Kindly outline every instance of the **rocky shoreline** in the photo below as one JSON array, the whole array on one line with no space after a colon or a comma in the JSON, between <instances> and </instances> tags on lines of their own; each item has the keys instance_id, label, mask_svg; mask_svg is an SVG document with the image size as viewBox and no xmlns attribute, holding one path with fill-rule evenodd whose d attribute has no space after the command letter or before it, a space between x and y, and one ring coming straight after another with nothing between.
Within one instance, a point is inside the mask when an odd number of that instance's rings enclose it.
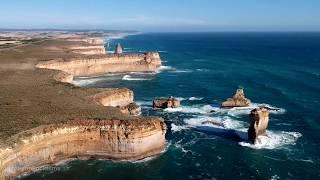
<instances>
[{"instance_id":1,"label":"rocky shoreline","mask_svg":"<svg viewBox=\"0 0 320 180\"><path fill-rule=\"evenodd\" d=\"M40 43L18 48L14 52L10 49L5 51L0 57L0 63L6 65L13 62L18 66L22 63L30 63L30 68L24 69L1 69L0 73L4 75L3 78L17 74L17 80L4 85L5 79L1 79L0 84L9 88L2 88L1 92L9 95L2 100L7 101L1 111L6 118L1 118L0 120L3 125L0 129L0 173L0 179L10 179L22 173L28 172L37 167L76 157L109 159L118 160L134 160L156 155L162 152L166 143L165 136L166 126L162 118L133 116L139 114L140 110L133 100L133 92L128 89L109 89L103 90L80 88L71 85L74 76L85 75L93 75L113 72L144 71L155 71L161 64L159 53L129 54L118 54L104 55L100 38L88 38L88 34L75 34L62 38L60 34L44 40ZM12 124L19 124L25 122L25 126L19 126L10 128ZM22 85L25 85L25 91L20 91ZM16 56L24 58L22 59L9 58ZM15 105L16 98L19 103ZM22 117L26 118L24 122Z\"/></svg>"}]
</instances>

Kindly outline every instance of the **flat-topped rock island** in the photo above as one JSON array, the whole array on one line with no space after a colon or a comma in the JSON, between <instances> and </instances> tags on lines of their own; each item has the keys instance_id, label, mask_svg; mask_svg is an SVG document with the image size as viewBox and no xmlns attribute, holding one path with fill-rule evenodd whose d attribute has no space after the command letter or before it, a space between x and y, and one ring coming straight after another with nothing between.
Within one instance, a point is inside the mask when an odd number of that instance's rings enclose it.
<instances>
[{"instance_id":1,"label":"flat-topped rock island","mask_svg":"<svg viewBox=\"0 0 320 180\"><path fill-rule=\"evenodd\" d=\"M20 32L18 41L24 42L8 47L1 46L0 52L0 123L0 179L10 179L22 174L30 172L35 168L73 158L92 158L122 160L135 160L160 154L164 150L166 143L165 137L166 126L162 118L137 116L140 107L134 103L134 94L130 89L122 88L98 89L77 87L71 84L74 76L86 76L109 73L136 71L151 72L161 65L161 60L158 53L125 54L124 53L104 54L103 41L101 41L102 34L94 38L89 33L49 32L30 33L26 32L22 35L35 40L25 42Z\"/></svg>"}]
</instances>

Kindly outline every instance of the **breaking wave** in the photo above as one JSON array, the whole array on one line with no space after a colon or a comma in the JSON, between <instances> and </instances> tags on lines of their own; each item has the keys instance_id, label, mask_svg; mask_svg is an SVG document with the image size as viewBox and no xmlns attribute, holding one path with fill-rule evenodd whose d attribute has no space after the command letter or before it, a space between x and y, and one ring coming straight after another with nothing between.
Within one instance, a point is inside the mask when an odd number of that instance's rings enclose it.
<instances>
[{"instance_id":1,"label":"breaking wave","mask_svg":"<svg viewBox=\"0 0 320 180\"><path fill-rule=\"evenodd\" d=\"M271 131L267 131L267 136L259 136L256 144L252 144L244 141L245 142L239 142L240 145L243 146L255 149L273 149L278 148L285 145L295 145L298 138L299 138L303 135L301 133L297 132L286 132L282 131L278 132Z\"/></svg>"},{"instance_id":2,"label":"breaking wave","mask_svg":"<svg viewBox=\"0 0 320 180\"><path fill-rule=\"evenodd\" d=\"M153 75L157 73L149 72L130 72L130 74L144 75Z\"/></svg>"},{"instance_id":3,"label":"breaking wave","mask_svg":"<svg viewBox=\"0 0 320 180\"><path fill-rule=\"evenodd\" d=\"M190 97L189 100L191 101L202 100L204 98L202 97Z\"/></svg>"},{"instance_id":4,"label":"breaking wave","mask_svg":"<svg viewBox=\"0 0 320 180\"><path fill-rule=\"evenodd\" d=\"M163 110L166 112L172 112L170 113L178 112L185 113L202 114L206 114L210 113L213 109L210 105L206 105L204 106L183 106L176 108L167 108Z\"/></svg>"},{"instance_id":5,"label":"breaking wave","mask_svg":"<svg viewBox=\"0 0 320 180\"><path fill-rule=\"evenodd\" d=\"M240 146L248 147L255 149L273 149L282 147L288 145L295 145L296 141L303 135L301 133L297 132L274 131L270 130L267 131L267 136L259 136L256 144L252 144L248 142L247 130L249 126L249 122L245 122L236 119L240 115L249 115L251 110L257 107L261 106L265 106L275 110L271 110L270 113L280 114L285 112L285 109L272 106L268 104L263 104L253 103L248 107L240 107L228 109L224 109L219 107L214 107L210 105L202 105L186 106L182 106L178 108L170 108L164 109L165 112L174 113L178 112L182 113L191 114L193 117L182 120L184 124L179 125L172 123L171 128L172 132L178 132L184 130L191 129L195 129L213 134L216 134L229 137L233 137L238 141Z\"/></svg>"},{"instance_id":6,"label":"breaking wave","mask_svg":"<svg viewBox=\"0 0 320 180\"><path fill-rule=\"evenodd\" d=\"M201 72L209 72L211 70L207 69L196 69L196 71Z\"/></svg>"},{"instance_id":7,"label":"breaking wave","mask_svg":"<svg viewBox=\"0 0 320 180\"><path fill-rule=\"evenodd\" d=\"M174 98L180 101L182 101L187 100L185 98L181 97L176 97Z\"/></svg>"},{"instance_id":8,"label":"breaking wave","mask_svg":"<svg viewBox=\"0 0 320 180\"><path fill-rule=\"evenodd\" d=\"M89 86L87 85L93 84L101 80L100 78L97 78L93 79L83 79L73 80L72 84L74 84L76 86L81 86L79 87L85 86Z\"/></svg>"},{"instance_id":9,"label":"breaking wave","mask_svg":"<svg viewBox=\"0 0 320 180\"><path fill-rule=\"evenodd\" d=\"M266 104L253 103L249 105L251 106L245 107L236 107L228 109L221 109L217 111L221 112L225 112L229 115L236 117L238 116L250 114L250 111L256 108L263 106L269 108L270 108L270 113L273 114L282 114L286 112L286 110L282 108L275 107L271 105L267 104Z\"/></svg>"},{"instance_id":10,"label":"breaking wave","mask_svg":"<svg viewBox=\"0 0 320 180\"><path fill-rule=\"evenodd\" d=\"M164 71L175 70L177 70L171 66L159 66L161 67L157 68L156 72L159 73Z\"/></svg>"},{"instance_id":11,"label":"breaking wave","mask_svg":"<svg viewBox=\"0 0 320 180\"><path fill-rule=\"evenodd\" d=\"M182 70L178 70L176 69L172 71L169 72L176 73L192 73L193 71L189 69Z\"/></svg>"},{"instance_id":12,"label":"breaking wave","mask_svg":"<svg viewBox=\"0 0 320 180\"><path fill-rule=\"evenodd\" d=\"M177 132L185 129L188 129L188 127L186 126L175 125L173 122L171 125L171 129L173 132Z\"/></svg>"},{"instance_id":13,"label":"breaking wave","mask_svg":"<svg viewBox=\"0 0 320 180\"><path fill-rule=\"evenodd\" d=\"M255 149L274 149L282 147L288 145L295 145L296 141L303 135L298 132L293 132L277 131L267 130L267 136L259 136L255 145L248 142L247 130L249 126L249 124L245 122L239 121L226 116L213 117L207 116L199 116L197 117L190 118L183 121L188 125L184 126L175 127L175 130L180 131L180 130L192 127L201 130L205 129L208 132L222 133L229 134L229 136L234 136L240 139L239 144L241 146L247 147Z\"/></svg>"},{"instance_id":14,"label":"breaking wave","mask_svg":"<svg viewBox=\"0 0 320 180\"><path fill-rule=\"evenodd\" d=\"M156 70L156 73L158 73L166 71L172 73L191 73L194 71L190 69L177 69L171 66L163 66L165 65L161 66Z\"/></svg>"},{"instance_id":15,"label":"breaking wave","mask_svg":"<svg viewBox=\"0 0 320 180\"><path fill-rule=\"evenodd\" d=\"M124 75L126 76L123 76L122 80L131 81L139 81L150 80L152 79L144 78L133 77L129 75Z\"/></svg>"}]
</instances>

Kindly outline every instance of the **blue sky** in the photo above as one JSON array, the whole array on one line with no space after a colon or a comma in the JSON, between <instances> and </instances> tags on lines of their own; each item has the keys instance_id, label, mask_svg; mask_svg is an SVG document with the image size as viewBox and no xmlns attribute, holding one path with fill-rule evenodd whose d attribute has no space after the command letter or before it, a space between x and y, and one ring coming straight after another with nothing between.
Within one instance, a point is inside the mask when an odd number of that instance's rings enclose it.
<instances>
[{"instance_id":1,"label":"blue sky","mask_svg":"<svg viewBox=\"0 0 320 180\"><path fill-rule=\"evenodd\" d=\"M320 31L320 0L160 0L73 0L4 0L0 2L0 28L63 28L84 29L111 29L128 30L151 31L259 31Z\"/></svg>"}]
</instances>

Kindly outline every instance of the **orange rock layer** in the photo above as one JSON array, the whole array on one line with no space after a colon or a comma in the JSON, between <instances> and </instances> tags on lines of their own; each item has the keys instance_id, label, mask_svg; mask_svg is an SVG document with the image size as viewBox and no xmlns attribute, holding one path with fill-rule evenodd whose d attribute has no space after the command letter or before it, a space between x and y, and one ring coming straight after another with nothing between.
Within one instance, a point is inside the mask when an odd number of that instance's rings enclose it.
<instances>
[{"instance_id":1,"label":"orange rock layer","mask_svg":"<svg viewBox=\"0 0 320 180\"><path fill-rule=\"evenodd\" d=\"M162 152L166 143L165 138L166 126L161 118L154 117L144 120L84 120L74 121L64 124L45 126L33 129L18 135L16 142L13 146L4 149L0 149L0 178L12 178L20 174L29 172L38 167L49 164L56 163L62 160L73 158L94 158L120 160L135 160L144 158L150 156L156 155Z\"/></svg>"}]
</instances>

